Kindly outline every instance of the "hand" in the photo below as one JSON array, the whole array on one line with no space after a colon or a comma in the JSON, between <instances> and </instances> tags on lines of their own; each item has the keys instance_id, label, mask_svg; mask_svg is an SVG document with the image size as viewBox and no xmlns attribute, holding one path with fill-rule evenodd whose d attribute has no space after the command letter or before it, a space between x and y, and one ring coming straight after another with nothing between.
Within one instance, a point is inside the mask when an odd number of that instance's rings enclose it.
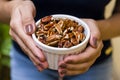
<instances>
[{"instance_id":1,"label":"hand","mask_svg":"<svg viewBox=\"0 0 120 80\"><path fill-rule=\"evenodd\" d=\"M77 55L73 55L65 57L65 58L64 60L59 62L59 67L58 72L59 70L59 75L62 77L66 75L68 76L73 75L81 74L87 71L96 60L100 55L101 53L102 47L103 49L103 44L101 39L99 29L98 31L97 25L95 21L90 19L86 19L84 20L88 25L89 27L91 32L91 36L89 42L89 44L85 50Z\"/></svg>"},{"instance_id":2,"label":"hand","mask_svg":"<svg viewBox=\"0 0 120 80\"><path fill-rule=\"evenodd\" d=\"M18 3L18 5L12 8L11 16L10 27L11 25L10 30L9 32L13 39L19 44L22 49L29 57L36 66L40 71L48 67L48 64L44 56L39 48L35 46L37 45L34 44L33 38L32 40L31 35L35 30L35 23L34 19L35 13L36 11L34 6L32 2L28 0L26 1L22 1Z\"/></svg>"}]
</instances>

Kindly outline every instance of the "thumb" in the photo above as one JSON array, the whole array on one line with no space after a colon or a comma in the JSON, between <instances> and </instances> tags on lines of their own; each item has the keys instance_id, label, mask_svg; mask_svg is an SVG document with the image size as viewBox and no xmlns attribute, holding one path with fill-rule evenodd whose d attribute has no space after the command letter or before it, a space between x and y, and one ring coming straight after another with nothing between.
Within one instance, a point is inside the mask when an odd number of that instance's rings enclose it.
<instances>
[{"instance_id":1,"label":"thumb","mask_svg":"<svg viewBox=\"0 0 120 80\"><path fill-rule=\"evenodd\" d=\"M26 0L26 6L24 6L24 10L22 7L20 10L21 14L22 22L24 29L27 34L32 34L35 30L35 23L34 19L36 12L34 5L31 3L30 4L28 0L28 3Z\"/></svg>"},{"instance_id":2,"label":"thumb","mask_svg":"<svg viewBox=\"0 0 120 80\"><path fill-rule=\"evenodd\" d=\"M91 19L87 19L89 20L84 20L88 25L90 29L91 33L91 36L89 41L90 45L94 48L97 48L98 44L98 42L100 39L100 32L98 28L98 26L96 22L97 21L95 21Z\"/></svg>"},{"instance_id":3,"label":"thumb","mask_svg":"<svg viewBox=\"0 0 120 80\"><path fill-rule=\"evenodd\" d=\"M89 42L92 47L97 48L97 45L98 41L97 37L91 35L90 40L90 42Z\"/></svg>"}]
</instances>

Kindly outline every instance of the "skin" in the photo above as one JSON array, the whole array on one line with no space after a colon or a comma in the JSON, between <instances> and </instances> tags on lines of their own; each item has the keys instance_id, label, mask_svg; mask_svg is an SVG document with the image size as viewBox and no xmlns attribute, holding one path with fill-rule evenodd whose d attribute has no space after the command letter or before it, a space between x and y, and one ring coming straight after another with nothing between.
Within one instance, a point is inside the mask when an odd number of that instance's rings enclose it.
<instances>
[{"instance_id":1,"label":"skin","mask_svg":"<svg viewBox=\"0 0 120 80\"><path fill-rule=\"evenodd\" d=\"M32 40L31 35L35 30L35 23L34 19L35 13L36 12L35 8L33 4L30 0L25 0L27 1L20 0L8 1L2 0L1 2L0 0L0 4L4 7L3 10L1 10L2 17L1 15L1 18L0 18L2 22L6 22L6 23L10 24L10 29L9 34L11 35L12 39L16 41L20 46L25 53L27 54L34 64L38 69L38 70L42 71L42 70L47 68L48 66L48 64L44 56L41 51L34 43L33 38ZM29 32L26 32L25 29L26 26L29 25L30 24L33 26L33 30ZM6 15L10 15L8 17L4 16ZM11 9L6 9L9 7ZM3 11L4 11L3 13L2 15L2 12ZM1 6L0 9L2 8Z\"/></svg>"},{"instance_id":2,"label":"skin","mask_svg":"<svg viewBox=\"0 0 120 80\"><path fill-rule=\"evenodd\" d=\"M38 69L39 70L41 71L47 68L48 66L48 64L44 56L44 55L40 49L38 49L34 43L34 42L31 37L31 35L35 30L35 23L34 19L36 10L35 9L34 4L29 0L0 0L0 21L5 23L10 24L10 30L9 32L11 36L20 46L25 53L26 54L27 54ZM66 75L72 75L81 74L87 71L90 67L100 55L102 50L103 46L102 40L107 40L120 35L120 0L118 0L118 1L115 7L114 14L113 16L112 16L108 19L96 21L92 19L83 19L89 26L89 27L91 31L91 35L88 46L84 51L77 55L69 56L65 57L65 59L64 60L59 62L59 68L58 70L61 77L65 76ZM28 29L28 26L32 26L32 28L30 28L30 30L26 30L26 28Z\"/></svg>"}]
</instances>

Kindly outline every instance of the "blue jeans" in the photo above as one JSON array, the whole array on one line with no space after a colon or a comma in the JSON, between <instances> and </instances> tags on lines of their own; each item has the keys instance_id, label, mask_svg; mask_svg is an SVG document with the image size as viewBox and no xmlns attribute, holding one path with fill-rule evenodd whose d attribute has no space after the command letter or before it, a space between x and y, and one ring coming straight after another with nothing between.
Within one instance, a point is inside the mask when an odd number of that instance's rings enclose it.
<instances>
[{"instance_id":1,"label":"blue jeans","mask_svg":"<svg viewBox=\"0 0 120 80\"><path fill-rule=\"evenodd\" d=\"M11 54L11 80L58 80L58 76L59 76L57 71L55 70L47 69L41 72L40 73L30 60L25 57L19 53L13 48L12 47ZM91 67L86 73L78 75L72 76L68 76L64 77L64 80L112 80L112 58L109 58L108 60L101 64Z\"/></svg>"}]
</instances>

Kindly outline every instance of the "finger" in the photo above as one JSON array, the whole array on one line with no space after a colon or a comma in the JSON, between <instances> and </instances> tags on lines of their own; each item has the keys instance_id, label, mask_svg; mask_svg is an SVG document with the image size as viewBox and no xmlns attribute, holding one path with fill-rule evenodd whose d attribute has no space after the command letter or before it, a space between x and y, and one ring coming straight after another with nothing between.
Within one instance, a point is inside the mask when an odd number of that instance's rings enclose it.
<instances>
[{"instance_id":1,"label":"finger","mask_svg":"<svg viewBox=\"0 0 120 80\"><path fill-rule=\"evenodd\" d=\"M30 2L32 1L26 1L24 8L23 10L23 6L20 6L19 10L21 14L22 24L24 27L25 32L28 34L32 34L35 30L35 23L34 19L36 12L34 5Z\"/></svg>"},{"instance_id":2,"label":"finger","mask_svg":"<svg viewBox=\"0 0 120 80\"><path fill-rule=\"evenodd\" d=\"M93 60L83 63L74 64L64 63L63 62L59 64L62 64L59 66L59 69L63 69L72 70L85 70L89 68L95 61L96 60Z\"/></svg>"},{"instance_id":3,"label":"finger","mask_svg":"<svg viewBox=\"0 0 120 80\"><path fill-rule=\"evenodd\" d=\"M81 74L85 73L85 72L89 70L85 69L87 70L69 70L63 69L59 69L58 72L59 72L59 76L62 77L67 76L71 76Z\"/></svg>"},{"instance_id":4,"label":"finger","mask_svg":"<svg viewBox=\"0 0 120 80\"><path fill-rule=\"evenodd\" d=\"M10 30L10 34L14 39L17 43L18 41L18 43L22 49L25 53L30 53L26 55L30 56L32 58L34 58L34 56L31 51L31 49L30 51L28 47L27 49L27 47L20 39L12 30ZM38 58L34 59L36 63L37 61L38 63L37 59Z\"/></svg>"},{"instance_id":5,"label":"finger","mask_svg":"<svg viewBox=\"0 0 120 80\"><path fill-rule=\"evenodd\" d=\"M23 31L24 29L23 25L28 22L32 23L27 27L30 28L31 28L31 25L34 25L34 21L32 18L32 20L30 19L22 21L24 20L22 19L26 19L28 18L23 18L23 16L24 16L28 16L26 15L22 15L24 14L24 12L28 11L28 14L27 12L29 18L30 17L34 17L32 16L36 14L33 13L34 11L34 9L32 9L34 7L29 6L29 3L28 5L24 4L25 5L27 6L22 7L24 6L20 6L14 10L14 12L12 13L10 25L11 25L11 31L12 29L11 33L12 31L15 35L14 34L14 38L18 43L24 51L30 58L31 56L31 58L34 62L35 64L39 64L40 61L45 61L45 62L42 63L44 63L47 61L45 60L44 56L40 50L40 49L36 47L31 37L32 36L26 35L27 34ZM31 30L27 30L30 31L31 33ZM30 2L29 0L28 3ZM31 11L32 10L33 10L33 12ZM34 27L33 30L34 32ZM30 10L27 10L28 9Z\"/></svg>"},{"instance_id":6,"label":"finger","mask_svg":"<svg viewBox=\"0 0 120 80\"><path fill-rule=\"evenodd\" d=\"M67 70L65 76L69 76L78 75L79 73L79 75L84 73L88 71L88 69L84 70L74 70L76 71L72 70ZM64 72L65 72L65 71L64 70Z\"/></svg>"},{"instance_id":7,"label":"finger","mask_svg":"<svg viewBox=\"0 0 120 80\"><path fill-rule=\"evenodd\" d=\"M10 22L11 28L16 34L17 36L18 34L18 37L23 41L21 42L25 42L24 43L27 47L28 49L29 47L29 51L30 49L32 53L36 55L35 56L39 58L41 61L45 61L45 57L44 56L40 50L41 49L38 49L34 43L34 42L31 37L31 36L26 34L23 30L23 27L21 26L23 26L21 22L22 22L20 11L17 9L16 11L15 9L14 16L13 15L12 17L11 24ZM19 16L17 18L15 16ZM18 44L20 45L22 44ZM22 47L23 46L21 46L21 47Z\"/></svg>"},{"instance_id":8,"label":"finger","mask_svg":"<svg viewBox=\"0 0 120 80\"><path fill-rule=\"evenodd\" d=\"M43 71L44 69L48 68L48 63L46 62L41 62L38 60L36 61L34 57L30 57L30 58L35 66L36 66L39 71Z\"/></svg>"},{"instance_id":9,"label":"finger","mask_svg":"<svg viewBox=\"0 0 120 80\"><path fill-rule=\"evenodd\" d=\"M45 62L41 62L36 56L32 54L31 50L30 50L25 46L27 45L23 45L25 44L18 38L16 34L11 31L13 30L10 30L10 35L12 35L14 39L18 42L19 45L20 43L20 47L22 44L22 50L27 53L30 53L26 55L30 56L29 57L33 62L36 67L37 65L37 67L41 72L44 68L45 70L48 66L48 64L45 60Z\"/></svg>"},{"instance_id":10,"label":"finger","mask_svg":"<svg viewBox=\"0 0 120 80\"><path fill-rule=\"evenodd\" d=\"M76 71L74 70L78 71L79 70L85 71L89 69L91 65L96 61L94 60L92 60L85 63L75 64L66 64L66 68L60 68L63 69L71 70L72 72L72 70Z\"/></svg>"},{"instance_id":11,"label":"finger","mask_svg":"<svg viewBox=\"0 0 120 80\"><path fill-rule=\"evenodd\" d=\"M32 60L34 64L38 69L41 68L40 71L42 71L44 69L48 68L48 64L47 61L42 62L37 58L35 58L37 57L32 54L29 56L31 60Z\"/></svg>"},{"instance_id":12,"label":"finger","mask_svg":"<svg viewBox=\"0 0 120 80\"><path fill-rule=\"evenodd\" d=\"M74 55L66 57L64 60L65 63L74 64L82 63L90 61L94 59L95 59L100 56L100 53L103 46L102 42L99 42L99 44L97 48L98 49L92 48L94 47L88 46L85 50L85 51L77 55Z\"/></svg>"},{"instance_id":13,"label":"finger","mask_svg":"<svg viewBox=\"0 0 120 80\"><path fill-rule=\"evenodd\" d=\"M31 7L31 6L28 5L24 7L24 9L20 8L20 13L21 13L22 26L24 26L25 27L25 30L27 34L32 34L35 31L35 22L34 23L35 7L34 6ZM31 43L33 45L33 47L36 47L36 49L38 48L34 45L33 41L31 40L31 37L29 36L30 38L28 38L31 41L33 42ZM37 52L37 53L39 52L41 53L40 50L37 50L35 51L35 50L32 51ZM24 37L23 42L27 43L25 41L26 41ZM30 50L32 50L32 46L30 46ZM39 54L36 54L37 56L36 57L38 57ZM23 35L25 35L24 33ZM43 55L42 57L44 57ZM20 34L17 34L20 35ZM29 2L28 3L29 4ZM27 38L27 36L26 37ZM33 4L32 5L33 5ZM28 9L29 9L29 10ZM20 31L20 30L19 30ZM21 32L22 33L22 32ZM21 37L22 38L22 37ZM30 43L29 43L30 44ZM38 51L38 52L37 51ZM39 58L40 58L40 57Z\"/></svg>"},{"instance_id":14,"label":"finger","mask_svg":"<svg viewBox=\"0 0 120 80\"><path fill-rule=\"evenodd\" d=\"M44 67L43 66L39 61L39 63L36 61L34 61L36 60L31 57L29 57L30 59L37 68L39 71L43 71Z\"/></svg>"},{"instance_id":15,"label":"finger","mask_svg":"<svg viewBox=\"0 0 120 80\"><path fill-rule=\"evenodd\" d=\"M100 32L98 28L98 26L96 22L94 20L90 19L89 20L85 20L86 22L89 26L91 33L90 41L89 41L91 46L95 48L97 47L97 44L100 39L101 39Z\"/></svg>"},{"instance_id":16,"label":"finger","mask_svg":"<svg viewBox=\"0 0 120 80\"><path fill-rule=\"evenodd\" d=\"M46 60L44 55L39 48L35 45L33 40L32 40L31 36L25 34L24 31L20 30L18 30L16 34L17 34L17 36L21 39L25 46L27 46L27 48L31 51L34 56L35 56L42 62L46 61ZM22 44L18 44L20 45ZM21 46L21 47L22 47L23 46Z\"/></svg>"}]
</instances>

